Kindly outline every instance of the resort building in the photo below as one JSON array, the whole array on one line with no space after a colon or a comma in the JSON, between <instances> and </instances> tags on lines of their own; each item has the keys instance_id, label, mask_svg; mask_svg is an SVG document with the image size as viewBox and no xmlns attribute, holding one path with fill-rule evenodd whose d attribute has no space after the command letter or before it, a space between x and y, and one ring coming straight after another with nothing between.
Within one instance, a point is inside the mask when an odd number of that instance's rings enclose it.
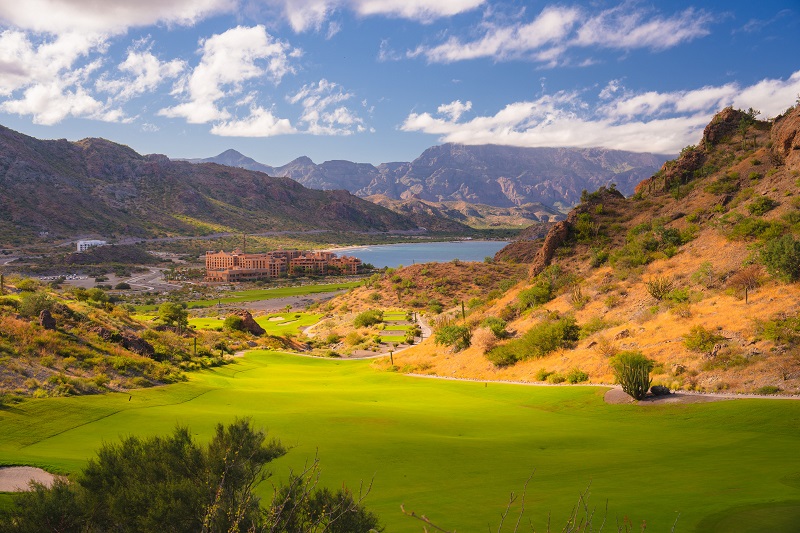
<instances>
[{"instance_id":1,"label":"resort building","mask_svg":"<svg viewBox=\"0 0 800 533\"><path fill-rule=\"evenodd\" d=\"M358 258L346 256L340 257L330 252L308 252L296 250L281 250L257 254L245 253L238 249L231 252L215 251L207 251L205 260L206 266L206 281L225 282L250 281L275 278L285 275L300 275L338 273L345 274L356 274L362 262Z\"/></svg>"},{"instance_id":2,"label":"resort building","mask_svg":"<svg viewBox=\"0 0 800 533\"><path fill-rule=\"evenodd\" d=\"M77 243L77 252L82 252L92 247L103 246L107 244L107 242L103 240L78 240Z\"/></svg>"}]
</instances>

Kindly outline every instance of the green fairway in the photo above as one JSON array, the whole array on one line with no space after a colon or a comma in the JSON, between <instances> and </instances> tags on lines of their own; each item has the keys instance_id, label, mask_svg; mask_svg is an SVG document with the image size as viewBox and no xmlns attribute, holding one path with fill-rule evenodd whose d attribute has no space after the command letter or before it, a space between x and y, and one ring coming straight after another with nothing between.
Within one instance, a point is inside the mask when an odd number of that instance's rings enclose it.
<instances>
[{"instance_id":1,"label":"green fairway","mask_svg":"<svg viewBox=\"0 0 800 533\"><path fill-rule=\"evenodd\" d=\"M323 315L318 313L292 312L287 313L275 313L256 317L255 320L269 335L280 335L287 332L292 333L298 333L301 327L306 327L315 324ZM201 330L221 330L224 322L225 315L218 317L189 318L188 322L189 326Z\"/></svg>"},{"instance_id":2,"label":"green fairway","mask_svg":"<svg viewBox=\"0 0 800 533\"><path fill-rule=\"evenodd\" d=\"M340 290L346 290L360 285L362 281L353 281L349 282L308 285L239 291L232 292L227 296L215 299L186 301L188 308L210 307L219 303L226 304L248 302L320 293L333 292ZM137 312L155 311L159 305L141 305L136 307Z\"/></svg>"},{"instance_id":3,"label":"green fairway","mask_svg":"<svg viewBox=\"0 0 800 533\"><path fill-rule=\"evenodd\" d=\"M628 515L638 531L641 520L647 520L647 531L668 532L679 514L676 532L713 531L793 531L800 513L800 401L742 400L700 404L647 406L604 404L600 387L532 387L416 378L373 369L368 361L340 361L257 351L230 365L192 374L188 382L122 394L32 400L0 410L0 463L38 465L66 473L79 469L103 441L134 433L145 435L169 433L176 424L188 425L199 439L208 439L215 423L247 415L293 449L271 466L276 476L285 480L289 467L298 469L318 452L325 484L336 487L343 481L357 489L359 480L375 480L366 506L379 513L390 532L421 532L421 524L400 514L400 503L448 528L466 532L485 530L488 523L497 525L510 491L518 492L533 469L525 506L539 531L552 511L553 530L560 530L580 491L590 485L590 501L602 516L608 500L608 526ZM268 495L271 488L265 483L261 494Z\"/></svg>"}]
</instances>

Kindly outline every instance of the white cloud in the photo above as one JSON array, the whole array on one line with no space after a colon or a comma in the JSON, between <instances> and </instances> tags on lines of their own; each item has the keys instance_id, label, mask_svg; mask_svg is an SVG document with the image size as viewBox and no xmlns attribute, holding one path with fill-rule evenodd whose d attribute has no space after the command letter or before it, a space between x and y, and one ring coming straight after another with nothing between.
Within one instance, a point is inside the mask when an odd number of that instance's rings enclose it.
<instances>
[{"instance_id":1,"label":"white cloud","mask_svg":"<svg viewBox=\"0 0 800 533\"><path fill-rule=\"evenodd\" d=\"M452 121L457 121L463 113L470 110L472 106L472 102L470 100L463 104L459 99L447 104L440 105L437 110L439 114L447 116Z\"/></svg>"},{"instance_id":2,"label":"white cloud","mask_svg":"<svg viewBox=\"0 0 800 533\"><path fill-rule=\"evenodd\" d=\"M318 83L305 85L302 89L293 95L287 97L287 101L292 104L301 104L303 111L299 123L305 125L305 132L315 135L347 135L357 132L365 132L364 121L356 113L347 107L339 104L352 98L353 94L345 92L342 87L335 83L322 79Z\"/></svg>"},{"instance_id":3,"label":"white cloud","mask_svg":"<svg viewBox=\"0 0 800 533\"><path fill-rule=\"evenodd\" d=\"M109 108L110 104L98 101L84 87L101 66L101 59L87 61L91 53L102 52L105 47L105 39L97 34L81 33L66 33L34 43L26 33L15 30L7 30L0 33L0 95L7 98L0 105L1 111L22 115L31 115L35 123L49 125L54 124L70 116L92 118L109 121L126 121L123 112Z\"/></svg>"},{"instance_id":4,"label":"white cloud","mask_svg":"<svg viewBox=\"0 0 800 533\"><path fill-rule=\"evenodd\" d=\"M661 93L653 91L637 94L624 90L615 79L610 86L616 88L613 95L605 87L601 92L607 99L598 105L591 105L576 92L560 92L533 100L509 104L493 115L476 117L466 121L458 121L461 115L452 111L460 109L452 103L440 106L436 117L429 113L411 113L401 126L402 130L437 134L441 141L466 144L497 144L534 147L554 146L575 147L602 147L641 152L676 153L684 146L698 142L704 128L715 112L728 105L741 108L753 107L762 111L764 116L775 116L793 103L800 90L800 70L785 79L766 79L746 87L730 84L715 87L709 86L694 90Z\"/></svg>"},{"instance_id":5,"label":"white cloud","mask_svg":"<svg viewBox=\"0 0 800 533\"><path fill-rule=\"evenodd\" d=\"M707 35L712 18L705 12L689 9L670 17L653 16L650 12L637 8L632 4L626 3L593 15L578 7L546 6L532 22L498 23L484 22L482 36L473 40L465 40L451 35L444 43L433 46L420 46L406 54L409 58L421 56L433 63L445 63L480 58L491 58L497 60L528 58L554 67L569 49L595 47L626 50L640 48L662 50ZM582 60L581 65L593 64L592 59Z\"/></svg>"},{"instance_id":6,"label":"white cloud","mask_svg":"<svg viewBox=\"0 0 800 533\"><path fill-rule=\"evenodd\" d=\"M409 19L427 23L439 18L452 16L457 14L475 9L486 2L486 0L323 0L263 0L268 4L281 10L292 28L297 32L301 32L313 29L319 31L326 20L337 10L348 9L363 17L381 15Z\"/></svg>"},{"instance_id":7,"label":"white cloud","mask_svg":"<svg viewBox=\"0 0 800 533\"><path fill-rule=\"evenodd\" d=\"M181 60L162 61L152 54L148 46L144 51L138 47L130 49L126 58L117 68L128 76L121 78L113 79L106 75L96 82L97 90L112 93L116 99L127 100L135 96L155 89L166 80L179 76L186 68L185 62Z\"/></svg>"},{"instance_id":8,"label":"white cloud","mask_svg":"<svg viewBox=\"0 0 800 533\"><path fill-rule=\"evenodd\" d=\"M236 27L206 39L202 44L202 57L198 66L194 68L185 84L179 84L180 89L188 91L188 101L178 105L160 110L158 114L169 117L183 117L190 123L204 123L229 119L231 115L227 108L218 106L221 100L241 92L246 81L267 77L277 84L284 75L293 71L290 61L290 48L288 44L272 37L263 25L252 27Z\"/></svg>"},{"instance_id":9,"label":"white cloud","mask_svg":"<svg viewBox=\"0 0 800 533\"><path fill-rule=\"evenodd\" d=\"M190 25L211 14L226 11L232 11L237 5L237 0L38 0L0 2L0 21L24 29L55 34L78 32L117 34L125 32L130 27L150 25L159 22L186 25Z\"/></svg>"},{"instance_id":10,"label":"white cloud","mask_svg":"<svg viewBox=\"0 0 800 533\"><path fill-rule=\"evenodd\" d=\"M269 137L277 135L296 133L296 129L293 127L288 119L282 119L275 117L271 111L260 107L255 107L251 109L250 116L244 119L225 121L214 125L211 130L212 134L223 136L256 137Z\"/></svg>"}]
</instances>

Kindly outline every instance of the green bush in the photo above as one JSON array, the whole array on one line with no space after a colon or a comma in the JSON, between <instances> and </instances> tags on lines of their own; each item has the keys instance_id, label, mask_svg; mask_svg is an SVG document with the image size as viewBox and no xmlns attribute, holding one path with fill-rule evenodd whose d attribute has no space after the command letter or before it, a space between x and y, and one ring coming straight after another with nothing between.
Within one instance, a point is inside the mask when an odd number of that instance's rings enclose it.
<instances>
[{"instance_id":1,"label":"green bush","mask_svg":"<svg viewBox=\"0 0 800 533\"><path fill-rule=\"evenodd\" d=\"M507 366L515 363L520 360L543 357L560 348L567 348L574 342L578 340L580 329L572 316L560 318L547 318L532 328L521 337L494 348L486 353L487 358L497 366Z\"/></svg>"},{"instance_id":2,"label":"green bush","mask_svg":"<svg viewBox=\"0 0 800 533\"><path fill-rule=\"evenodd\" d=\"M224 320L223 325L223 329L226 331L244 331L244 322L243 318L237 315L230 315Z\"/></svg>"},{"instance_id":3,"label":"green bush","mask_svg":"<svg viewBox=\"0 0 800 533\"><path fill-rule=\"evenodd\" d=\"M496 338L501 339L508 337L508 333L506 330L506 322L500 318L491 316L486 318L481 322L481 326L489 328L492 332Z\"/></svg>"},{"instance_id":4,"label":"green bush","mask_svg":"<svg viewBox=\"0 0 800 533\"><path fill-rule=\"evenodd\" d=\"M773 209L779 205L779 203L766 196L761 196L752 201L748 206L748 210L749 210L751 214L759 216L763 215Z\"/></svg>"},{"instance_id":5,"label":"green bush","mask_svg":"<svg viewBox=\"0 0 800 533\"><path fill-rule=\"evenodd\" d=\"M764 321L757 321L757 330L760 337L772 341L776 343L793 345L800 344L800 314L795 316L779 317Z\"/></svg>"},{"instance_id":6,"label":"green bush","mask_svg":"<svg viewBox=\"0 0 800 533\"><path fill-rule=\"evenodd\" d=\"M646 396L651 384L651 380L649 374L655 363L646 357L640 352L636 351L625 351L619 353L610 360L610 364L614 373L616 379L624 391L636 400L641 400Z\"/></svg>"},{"instance_id":7,"label":"green bush","mask_svg":"<svg viewBox=\"0 0 800 533\"><path fill-rule=\"evenodd\" d=\"M354 327L358 328L361 327L367 327L383 322L383 311L379 310L369 310L361 313L356 316L354 320Z\"/></svg>"},{"instance_id":8,"label":"green bush","mask_svg":"<svg viewBox=\"0 0 800 533\"><path fill-rule=\"evenodd\" d=\"M716 344L726 339L722 336L710 330L708 330L701 325L698 325L691 328L689 334L684 337L684 344L688 350L704 353L711 351Z\"/></svg>"},{"instance_id":9,"label":"green bush","mask_svg":"<svg viewBox=\"0 0 800 533\"><path fill-rule=\"evenodd\" d=\"M20 314L26 317L37 317L43 310L51 310L54 302L47 294L40 292L24 292L21 297L17 308Z\"/></svg>"},{"instance_id":10,"label":"green bush","mask_svg":"<svg viewBox=\"0 0 800 533\"><path fill-rule=\"evenodd\" d=\"M467 348L471 345L471 332L469 327L465 326L451 324L438 328L434 334L434 342L438 345L442 345L453 346L456 352Z\"/></svg>"},{"instance_id":11,"label":"green bush","mask_svg":"<svg viewBox=\"0 0 800 533\"><path fill-rule=\"evenodd\" d=\"M756 390L756 394L767 395L771 395L779 393L782 389L776 386L770 385L766 385L768 386L763 386Z\"/></svg>"},{"instance_id":12,"label":"green bush","mask_svg":"<svg viewBox=\"0 0 800 533\"><path fill-rule=\"evenodd\" d=\"M540 368L535 375L535 379L538 381L544 381L554 372L551 372L544 368Z\"/></svg>"},{"instance_id":13,"label":"green bush","mask_svg":"<svg viewBox=\"0 0 800 533\"><path fill-rule=\"evenodd\" d=\"M521 291L518 296L518 301L523 308L529 308L538 306L548 302L553 299L553 289L550 283L545 280L540 280L531 288Z\"/></svg>"},{"instance_id":14,"label":"green bush","mask_svg":"<svg viewBox=\"0 0 800 533\"><path fill-rule=\"evenodd\" d=\"M563 375L557 372L556 372L549 374L546 379L547 383L554 384L558 384L563 383L566 379Z\"/></svg>"},{"instance_id":15,"label":"green bush","mask_svg":"<svg viewBox=\"0 0 800 533\"><path fill-rule=\"evenodd\" d=\"M572 384L588 381L589 375L585 372L578 368L574 368L567 373L565 377L566 381Z\"/></svg>"},{"instance_id":16,"label":"green bush","mask_svg":"<svg viewBox=\"0 0 800 533\"><path fill-rule=\"evenodd\" d=\"M800 241L796 241L792 236L787 234L777 239L767 241L762 248L760 253L761 259L769 272L775 277L784 281L791 282L797 281L800 277Z\"/></svg>"}]
</instances>

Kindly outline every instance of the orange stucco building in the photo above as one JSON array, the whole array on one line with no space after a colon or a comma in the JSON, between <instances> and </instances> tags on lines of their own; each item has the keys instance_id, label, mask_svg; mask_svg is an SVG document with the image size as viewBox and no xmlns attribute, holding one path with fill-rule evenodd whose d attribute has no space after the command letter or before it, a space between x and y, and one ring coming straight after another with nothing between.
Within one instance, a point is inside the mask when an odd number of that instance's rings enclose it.
<instances>
[{"instance_id":1,"label":"orange stucco building","mask_svg":"<svg viewBox=\"0 0 800 533\"><path fill-rule=\"evenodd\" d=\"M331 252L310 252L295 250L281 250L256 254L243 253L240 249L232 252L207 251L205 259L206 269L206 281L225 282L250 281L275 278L288 274L326 274L333 270L343 274L356 274L362 262L357 257L339 256Z\"/></svg>"}]
</instances>

